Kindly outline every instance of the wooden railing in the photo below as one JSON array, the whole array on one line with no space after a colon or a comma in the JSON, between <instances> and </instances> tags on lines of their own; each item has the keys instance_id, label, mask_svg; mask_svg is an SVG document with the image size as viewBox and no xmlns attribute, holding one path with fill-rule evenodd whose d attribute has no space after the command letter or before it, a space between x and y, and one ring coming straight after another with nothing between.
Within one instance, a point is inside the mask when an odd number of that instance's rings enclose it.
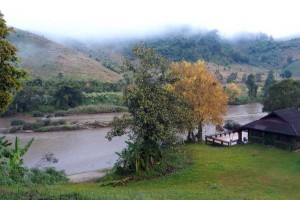
<instances>
[{"instance_id":1,"label":"wooden railing","mask_svg":"<svg viewBox=\"0 0 300 200\"><path fill-rule=\"evenodd\" d=\"M223 146L232 146L233 144L237 144L238 140L239 139L231 140L224 140L217 137L221 137L224 136L229 135L230 138L230 134L235 134L233 133L220 133L218 134L210 135L206 135L205 138L205 143L208 144Z\"/></svg>"}]
</instances>

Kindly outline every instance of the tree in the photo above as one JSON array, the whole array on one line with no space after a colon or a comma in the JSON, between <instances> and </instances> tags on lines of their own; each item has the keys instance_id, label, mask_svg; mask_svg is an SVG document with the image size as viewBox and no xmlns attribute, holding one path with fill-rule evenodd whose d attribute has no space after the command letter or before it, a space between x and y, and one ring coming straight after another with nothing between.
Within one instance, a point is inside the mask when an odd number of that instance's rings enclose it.
<instances>
[{"instance_id":1,"label":"tree","mask_svg":"<svg viewBox=\"0 0 300 200\"><path fill-rule=\"evenodd\" d=\"M292 72L290 70L286 70L280 74L280 77L284 78L282 79L287 79L292 77Z\"/></svg>"},{"instance_id":2,"label":"tree","mask_svg":"<svg viewBox=\"0 0 300 200\"><path fill-rule=\"evenodd\" d=\"M26 78L26 71L17 68L12 64L17 62L17 58L16 54L17 50L6 38L13 29L7 27L6 22L3 18L3 15L0 11L0 84L0 113L4 112L12 101L14 95L16 91L21 89L22 78Z\"/></svg>"},{"instance_id":3,"label":"tree","mask_svg":"<svg viewBox=\"0 0 300 200\"><path fill-rule=\"evenodd\" d=\"M133 47L133 53L140 61L138 66L131 64L128 60L125 64L132 73L133 80L128 80L128 84L124 93L124 96L130 117L115 118L112 123L112 129L106 136L110 141L113 137L128 134L131 140L127 142L128 146L119 155L119 159L116 164L121 171L128 173L132 172L140 174L159 163L162 158L160 143L172 143L175 137L175 130L184 127L188 124L188 118L185 114L189 106L184 99L180 98L175 94L169 91L165 87L170 79L168 73L168 69L169 63L152 48L149 48L144 45Z\"/></svg>"},{"instance_id":4,"label":"tree","mask_svg":"<svg viewBox=\"0 0 300 200\"><path fill-rule=\"evenodd\" d=\"M228 76L227 81L227 83L230 83L235 82L233 81L237 79L237 73L235 72L236 73L232 73Z\"/></svg>"},{"instance_id":5,"label":"tree","mask_svg":"<svg viewBox=\"0 0 300 200\"><path fill-rule=\"evenodd\" d=\"M83 96L80 85L76 82L70 81L66 82L61 82L57 85L57 89L54 94L55 103L58 108L63 109L67 109L71 107L72 108L76 106L81 105L83 101Z\"/></svg>"},{"instance_id":6,"label":"tree","mask_svg":"<svg viewBox=\"0 0 300 200\"><path fill-rule=\"evenodd\" d=\"M261 82L262 80L262 75L264 74L260 73L256 73L255 76L256 83L257 82Z\"/></svg>"},{"instance_id":7,"label":"tree","mask_svg":"<svg viewBox=\"0 0 300 200\"><path fill-rule=\"evenodd\" d=\"M235 102L237 97L240 93L241 91L239 87L235 84L233 83L228 84L225 88L225 92L227 93L228 97L228 99L229 103L233 103Z\"/></svg>"},{"instance_id":8,"label":"tree","mask_svg":"<svg viewBox=\"0 0 300 200\"><path fill-rule=\"evenodd\" d=\"M245 83L247 79L247 75L245 74L243 74L242 81L242 83Z\"/></svg>"},{"instance_id":9,"label":"tree","mask_svg":"<svg viewBox=\"0 0 300 200\"><path fill-rule=\"evenodd\" d=\"M268 75L262 90L263 90L264 94L264 97L267 97L269 92L269 87L276 82L275 79L274 74L272 70L271 69L268 73Z\"/></svg>"},{"instance_id":10,"label":"tree","mask_svg":"<svg viewBox=\"0 0 300 200\"><path fill-rule=\"evenodd\" d=\"M287 63L290 64L293 62L293 57L292 56L288 56L287 59Z\"/></svg>"},{"instance_id":11,"label":"tree","mask_svg":"<svg viewBox=\"0 0 300 200\"><path fill-rule=\"evenodd\" d=\"M252 74L251 74L247 77L246 84L246 85L248 89L248 96L251 97L256 97L257 95L257 91L258 87L255 82L255 76Z\"/></svg>"},{"instance_id":12,"label":"tree","mask_svg":"<svg viewBox=\"0 0 300 200\"><path fill-rule=\"evenodd\" d=\"M196 136L200 142L202 139L202 127L205 122L211 122L220 125L223 123L223 117L226 113L226 106L228 101L228 97L225 92L222 86L218 82L215 77L211 74L205 66L205 63L202 61L198 61L194 64L187 62L183 62L173 63L171 70L174 76L178 76L178 80L176 82L169 86L169 89L178 93L188 100L192 106L193 110L189 113L194 122L198 127L198 132ZM189 130L189 135L193 135L192 130L193 129Z\"/></svg>"},{"instance_id":13,"label":"tree","mask_svg":"<svg viewBox=\"0 0 300 200\"><path fill-rule=\"evenodd\" d=\"M300 106L300 81L298 80L286 79L288 80L283 80L279 82L272 84L269 88L269 94L268 96L263 103L264 104L263 108L263 112L264 111L270 112L275 110L288 108Z\"/></svg>"}]
</instances>

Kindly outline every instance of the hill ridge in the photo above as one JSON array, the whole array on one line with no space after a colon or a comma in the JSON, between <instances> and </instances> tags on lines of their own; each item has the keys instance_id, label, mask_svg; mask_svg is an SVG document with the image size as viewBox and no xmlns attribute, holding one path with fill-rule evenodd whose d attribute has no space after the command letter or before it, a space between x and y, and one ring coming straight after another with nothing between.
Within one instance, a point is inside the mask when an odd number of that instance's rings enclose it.
<instances>
[{"instance_id":1,"label":"hill ridge","mask_svg":"<svg viewBox=\"0 0 300 200\"><path fill-rule=\"evenodd\" d=\"M20 57L21 61L18 66L29 70L30 75L37 77L54 77L60 75L69 77L84 78L93 78L100 79L104 81L113 81L121 79L121 75L103 66L100 62L89 57L83 53L79 51L61 44L52 41L42 36L39 36L30 32L21 30L15 28L15 33L11 34L8 39L12 44L16 46L19 50L17 54Z\"/></svg>"}]
</instances>

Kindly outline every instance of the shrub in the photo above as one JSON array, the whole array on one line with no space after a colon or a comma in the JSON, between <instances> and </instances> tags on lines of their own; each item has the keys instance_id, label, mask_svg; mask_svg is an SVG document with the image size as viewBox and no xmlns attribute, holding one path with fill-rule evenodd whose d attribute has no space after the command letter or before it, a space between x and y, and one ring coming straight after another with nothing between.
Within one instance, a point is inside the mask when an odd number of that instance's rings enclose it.
<instances>
[{"instance_id":1,"label":"shrub","mask_svg":"<svg viewBox=\"0 0 300 200\"><path fill-rule=\"evenodd\" d=\"M44 119L46 120L42 120L43 126L47 126L51 124L51 120L49 119Z\"/></svg>"},{"instance_id":2,"label":"shrub","mask_svg":"<svg viewBox=\"0 0 300 200\"><path fill-rule=\"evenodd\" d=\"M69 125L53 126L53 125L41 127L39 128L34 130L34 131L39 132L43 132L58 131L62 131L75 130L79 130L81 127L77 124L71 124L73 125Z\"/></svg>"},{"instance_id":3,"label":"shrub","mask_svg":"<svg viewBox=\"0 0 300 200\"><path fill-rule=\"evenodd\" d=\"M63 125L67 123L68 122L64 119L60 119L59 121L58 119L58 123L61 125Z\"/></svg>"},{"instance_id":4,"label":"shrub","mask_svg":"<svg viewBox=\"0 0 300 200\"><path fill-rule=\"evenodd\" d=\"M23 125L23 130L32 130L33 128L32 129L32 124L28 122L25 122Z\"/></svg>"},{"instance_id":5,"label":"shrub","mask_svg":"<svg viewBox=\"0 0 300 200\"><path fill-rule=\"evenodd\" d=\"M63 116L67 116L67 113L64 111L58 111L54 113L54 116L57 117Z\"/></svg>"},{"instance_id":6,"label":"shrub","mask_svg":"<svg viewBox=\"0 0 300 200\"><path fill-rule=\"evenodd\" d=\"M240 124L232 120L226 120L225 123L224 128L231 130L236 130L240 128L242 126Z\"/></svg>"},{"instance_id":7,"label":"shrub","mask_svg":"<svg viewBox=\"0 0 300 200\"><path fill-rule=\"evenodd\" d=\"M126 107L110 105L87 105L85 106L81 106L74 108L68 110L67 113L70 114L84 113L91 114L101 113L118 112L125 112L129 110Z\"/></svg>"},{"instance_id":8,"label":"shrub","mask_svg":"<svg viewBox=\"0 0 300 200\"><path fill-rule=\"evenodd\" d=\"M108 92L104 92L106 93L93 93L85 94L84 99L84 103L89 105L92 104L108 104L121 106L125 103L124 102L122 93Z\"/></svg>"},{"instance_id":9,"label":"shrub","mask_svg":"<svg viewBox=\"0 0 300 200\"><path fill-rule=\"evenodd\" d=\"M32 114L33 117L43 117L44 115L45 114L39 111L33 111Z\"/></svg>"},{"instance_id":10,"label":"shrub","mask_svg":"<svg viewBox=\"0 0 300 200\"><path fill-rule=\"evenodd\" d=\"M55 168L51 167L49 167L41 170L42 169L34 168L30 169L29 173L27 174L28 178L29 179L30 179L32 183L37 184L49 184L66 183L68 180L67 176L64 170L57 171Z\"/></svg>"},{"instance_id":11,"label":"shrub","mask_svg":"<svg viewBox=\"0 0 300 200\"><path fill-rule=\"evenodd\" d=\"M61 120L51 121L49 125L56 126L63 125L67 123L68 122L64 119L59 119Z\"/></svg>"},{"instance_id":12,"label":"shrub","mask_svg":"<svg viewBox=\"0 0 300 200\"><path fill-rule=\"evenodd\" d=\"M19 126L24 124L26 122L24 120L16 119L12 119L11 122L11 126Z\"/></svg>"},{"instance_id":13,"label":"shrub","mask_svg":"<svg viewBox=\"0 0 300 200\"><path fill-rule=\"evenodd\" d=\"M12 126L14 127L10 128L9 133L15 133L21 130L22 128L22 126Z\"/></svg>"}]
</instances>

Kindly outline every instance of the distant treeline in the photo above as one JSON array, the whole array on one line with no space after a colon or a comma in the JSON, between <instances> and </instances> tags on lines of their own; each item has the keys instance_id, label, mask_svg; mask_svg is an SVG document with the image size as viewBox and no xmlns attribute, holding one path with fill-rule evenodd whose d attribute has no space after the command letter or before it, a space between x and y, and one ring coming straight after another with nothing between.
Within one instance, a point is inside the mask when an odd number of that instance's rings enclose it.
<instances>
[{"instance_id":1,"label":"distant treeline","mask_svg":"<svg viewBox=\"0 0 300 200\"><path fill-rule=\"evenodd\" d=\"M282 67L293 62L293 56L283 57L282 51L287 50L300 50L300 42L297 40L282 41L274 40L272 37L262 33L251 35L245 35L235 39L225 39L219 36L218 31L212 31L204 33L190 33L187 30L187 33L181 32L177 32L153 38L144 39L144 41L148 46L153 47L161 54L172 61L178 61L185 60L190 62L194 62L200 59L222 65L226 65L238 63L241 64L246 64L263 67ZM124 53L130 56L130 47L124 47Z\"/></svg>"},{"instance_id":2,"label":"distant treeline","mask_svg":"<svg viewBox=\"0 0 300 200\"><path fill-rule=\"evenodd\" d=\"M13 114L17 112L29 112L33 111L50 112L60 109L65 109L72 108L78 106L82 104L84 100L84 94L95 93L116 92L120 92L124 89L125 82L122 80L118 82L104 82L97 80L83 80L63 78L50 79L46 80L38 78L33 78L35 79L27 80L23 85L23 89L17 93L12 104L4 115Z\"/></svg>"}]
</instances>

